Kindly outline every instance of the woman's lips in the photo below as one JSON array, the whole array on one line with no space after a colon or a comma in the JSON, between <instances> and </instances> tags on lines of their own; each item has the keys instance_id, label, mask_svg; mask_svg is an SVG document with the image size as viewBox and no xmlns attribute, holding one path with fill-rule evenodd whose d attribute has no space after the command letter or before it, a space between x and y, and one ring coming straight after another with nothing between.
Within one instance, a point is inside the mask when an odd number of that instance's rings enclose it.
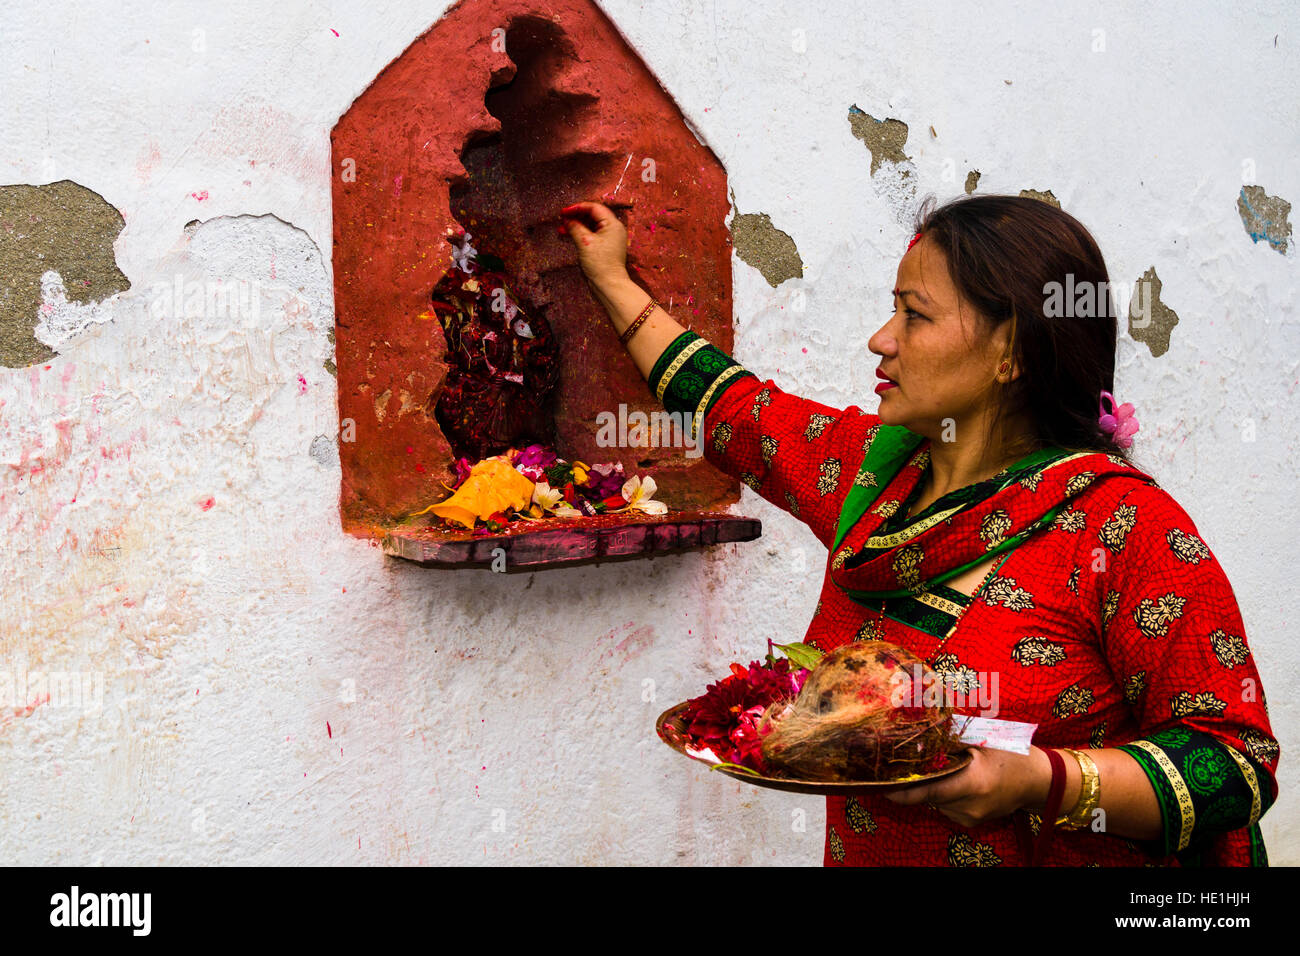
<instances>
[{"instance_id":1,"label":"woman's lips","mask_svg":"<svg viewBox=\"0 0 1300 956\"><path fill-rule=\"evenodd\" d=\"M883 381L878 384L874 390L878 394L879 394L887 390L898 387L896 383L889 381Z\"/></svg>"}]
</instances>

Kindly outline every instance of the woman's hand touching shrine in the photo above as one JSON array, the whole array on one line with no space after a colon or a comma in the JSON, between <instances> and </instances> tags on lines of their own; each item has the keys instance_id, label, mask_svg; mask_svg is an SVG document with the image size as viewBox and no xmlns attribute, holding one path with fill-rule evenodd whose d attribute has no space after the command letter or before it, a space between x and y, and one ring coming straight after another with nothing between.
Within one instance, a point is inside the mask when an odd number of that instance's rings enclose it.
<instances>
[{"instance_id":1,"label":"woman's hand touching shrine","mask_svg":"<svg viewBox=\"0 0 1300 956\"><path fill-rule=\"evenodd\" d=\"M626 264L628 237L627 230L609 207L597 202L578 202L561 210L563 228L573 241L578 253L579 263L587 280L599 293L629 280Z\"/></svg>"}]
</instances>

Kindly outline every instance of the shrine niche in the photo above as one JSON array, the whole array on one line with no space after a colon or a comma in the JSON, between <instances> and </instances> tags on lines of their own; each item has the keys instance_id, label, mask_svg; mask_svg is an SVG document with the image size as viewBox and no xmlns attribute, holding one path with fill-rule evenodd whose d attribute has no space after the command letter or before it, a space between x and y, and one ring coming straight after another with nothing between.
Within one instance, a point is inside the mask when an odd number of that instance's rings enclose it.
<instances>
[{"instance_id":1,"label":"shrine niche","mask_svg":"<svg viewBox=\"0 0 1300 956\"><path fill-rule=\"evenodd\" d=\"M680 442L602 447L598 420L620 410L664 414L584 281L570 239L558 233L559 209L581 199L600 199L616 209L630 231L629 271L682 324L731 351L731 247L725 170L696 137L671 99L597 6L589 0L562 0L536 5L510 0L458 3L382 72L342 116L332 132L333 255L342 476L340 507L345 532L378 540L386 553L433 565L485 565L504 548L509 569L662 552L759 537L759 522L720 510L740 499L739 485ZM586 513L470 530L434 520L428 509L466 479L463 462L536 444L551 447L566 461L586 465L616 462L626 476L650 476L668 513Z\"/></svg>"}]
</instances>

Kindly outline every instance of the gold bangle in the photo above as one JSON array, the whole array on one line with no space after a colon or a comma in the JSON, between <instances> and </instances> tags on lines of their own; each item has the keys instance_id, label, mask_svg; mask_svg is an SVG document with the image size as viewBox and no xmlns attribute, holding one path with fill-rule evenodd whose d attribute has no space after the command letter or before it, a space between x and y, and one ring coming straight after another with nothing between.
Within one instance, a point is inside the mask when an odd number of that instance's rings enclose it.
<instances>
[{"instance_id":1,"label":"gold bangle","mask_svg":"<svg viewBox=\"0 0 1300 956\"><path fill-rule=\"evenodd\" d=\"M1092 811L1098 807L1100 796L1100 782L1099 773L1095 763L1088 754L1068 748L1060 748L1073 755L1080 767L1082 778L1080 795L1074 807L1055 821L1055 825L1062 826L1072 829L1083 829L1091 825Z\"/></svg>"},{"instance_id":2,"label":"gold bangle","mask_svg":"<svg viewBox=\"0 0 1300 956\"><path fill-rule=\"evenodd\" d=\"M648 303L636 318L620 336L620 343L625 345L641 325L646 321L653 310L657 306L657 302L651 297Z\"/></svg>"}]
</instances>

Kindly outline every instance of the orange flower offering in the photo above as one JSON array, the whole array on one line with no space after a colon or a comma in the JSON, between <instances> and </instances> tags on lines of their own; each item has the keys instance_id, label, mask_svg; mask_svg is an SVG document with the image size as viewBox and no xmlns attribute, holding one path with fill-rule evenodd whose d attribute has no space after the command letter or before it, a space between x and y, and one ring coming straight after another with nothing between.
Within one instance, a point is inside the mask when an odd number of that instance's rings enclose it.
<instances>
[{"instance_id":1,"label":"orange flower offering","mask_svg":"<svg viewBox=\"0 0 1300 956\"><path fill-rule=\"evenodd\" d=\"M481 461L472 467L468 476L447 500L430 506L417 514L432 513L447 521L472 530L478 520L485 519L508 509L519 511L530 507L535 483L517 470L506 458L496 456Z\"/></svg>"},{"instance_id":2,"label":"orange flower offering","mask_svg":"<svg viewBox=\"0 0 1300 956\"><path fill-rule=\"evenodd\" d=\"M568 462L542 446L534 444L521 449L514 448L472 464L463 456L455 464L458 479L450 497L414 513L412 517L431 513L449 524L481 534L503 531L514 520L591 516L629 511L661 516L669 511L666 504L654 498L657 487L652 476L625 476L621 462L589 465L579 461Z\"/></svg>"}]
</instances>

